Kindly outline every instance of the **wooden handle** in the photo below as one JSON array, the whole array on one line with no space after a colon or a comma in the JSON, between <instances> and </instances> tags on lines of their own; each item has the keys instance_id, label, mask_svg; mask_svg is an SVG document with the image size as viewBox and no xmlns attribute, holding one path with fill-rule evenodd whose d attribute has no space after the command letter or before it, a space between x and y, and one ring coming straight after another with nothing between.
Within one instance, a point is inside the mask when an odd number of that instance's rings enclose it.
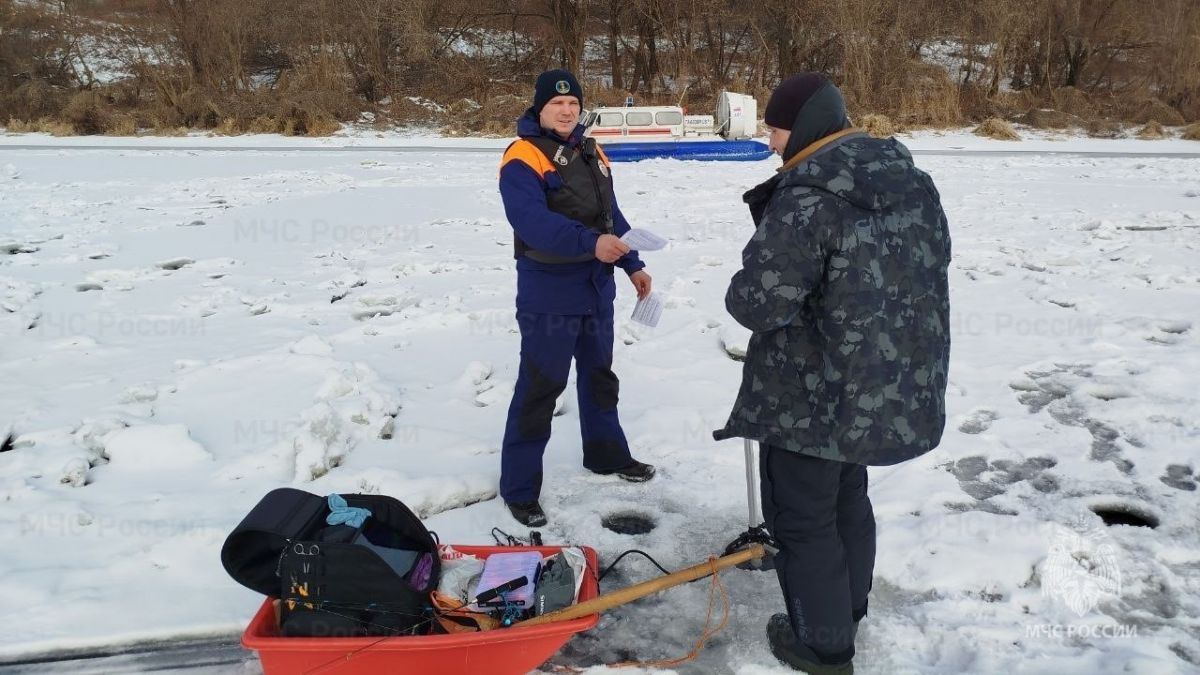
<instances>
[{"instance_id":1,"label":"wooden handle","mask_svg":"<svg viewBox=\"0 0 1200 675\"><path fill-rule=\"evenodd\" d=\"M766 552L762 545L756 544L744 550L693 566L683 570L609 593L547 614L541 615L514 625L523 627L578 618L601 612L681 584L698 579L718 571L764 556Z\"/></svg>"}]
</instances>

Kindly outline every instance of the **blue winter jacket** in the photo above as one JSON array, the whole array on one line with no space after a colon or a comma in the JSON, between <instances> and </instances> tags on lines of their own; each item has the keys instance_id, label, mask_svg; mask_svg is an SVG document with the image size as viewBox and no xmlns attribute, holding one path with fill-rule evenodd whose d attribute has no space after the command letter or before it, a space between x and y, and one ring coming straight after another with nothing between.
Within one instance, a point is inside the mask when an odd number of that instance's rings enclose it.
<instances>
[{"instance_id":1,"label":"blue winter jacket","mask_svg":"<svg viewBox=\"0 0 1200 675\"><path fill-rule=\"evenodd\" d=\"M547 205L547 193L564 187L561 179L555 171L540 173L520 157L507 154L499 173L499 187L506 215L517 236L535 249L566 257L571 257L594 252L599 233L579 222L550 210ZM516 261L518 273L516 304L517 311L567 315L610 315L615 297L615 285L611 267L595 259L583 262L555 264L541 263L522 255ZM530 109L517 122L518 137L548 137L574 150L583 142L584 127L580 124L566 140L542 128ZM645 267L635 251L631 251L615 263L629 275ZM617 205L615 195L611 206L615 236L622 236L631 227Z\"/></svg>"}]
</instances>

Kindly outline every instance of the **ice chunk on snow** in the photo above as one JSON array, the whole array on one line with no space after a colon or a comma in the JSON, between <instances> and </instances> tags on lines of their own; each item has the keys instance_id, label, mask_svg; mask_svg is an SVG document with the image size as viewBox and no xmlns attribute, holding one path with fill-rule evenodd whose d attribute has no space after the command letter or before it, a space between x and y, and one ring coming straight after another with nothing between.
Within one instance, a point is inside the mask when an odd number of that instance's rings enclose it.
<instances>
[{"instance_id":1,"label":"ice chunk on snow","mask_svg":"<svg viewBox=\"0 0 1200 675\"><path fill-rule=\"evenodd\" d=\"M479 407L485 407L498 404L506 405L510 402L515 386L514 381L496 381L491 386L481 391L475 396L474 401L475 405ZM561 407L561 403L556 403L556 412Z\"/></svg>"},{"instance_id":2,"label":"ice chunk on snow","mask_svg":"<svg viewBox=\"0 0 1200 675\"><path fill-rule=\"evenodd\" d=\"M352 447L352 439L334 408L327 403L320 403L305 411L302 416L303 424L294 437L292 442L295 452L296 480L310 480L320 477L339 464Z\"/></svg>"},{"instance_id":3,"label":"ice chunk on snow","mask_svg":"<svg viewBox=\"0 0 1200 675\"><path fill-rule=\"evenodd\" d=\"M29 305L43 292L40 286L10 278L0 278L0 309L10 313L15 313Z\"/></svg>"},{"instance_id":4,"label":"ice chunk on snow","mask_svg":"<svg viewBox=\"0 0 1200 675\"><path fill-rule=\"evenodd\" d=\"M60 482L75 487L81 487L87 484L88 473L90 466L86 460L80 457L73 457L67 461L62 471Z\"/></svg>"},{"instance_id":5,"label":"ice chunk on snow","mask_svg":"<svg viewBox=\"0 0 1200 675\"><path fill-rule=\"evenodd\" d=\"M403 502L422 519L441 513L461 508L496 498L497 489L495 473L465 471L454 475L422 476L404 473L391 469L377 468L369 471L348 472L344 475L327 477L322 484L322 492L357 492L369 494L403 495Z\"/></svg>"},{"instance_id":6,"label":"ice chunk on snow","mask_svg":"<svg viewBox=\"0 0 1200 675\"><path fill-rule=\"evenodd\" d=\"M104 417L106 418L86 419L73 433L75 444L89 451L89 460L94 464L105 460L104 453L105 447L104 438L115 431L126 428L128 424L123 420L113 417Z\"/></svg>"},{"instance_id":7,"label":"ice chunk on snow","mask_svg":"<svg viewBox=\"0 0 1200 675\"><path fill-rule=\"evenodd\" d=\"M119 400L122 403L142 403L155 401L158 397L158 388L151 384L132 385L124 391Z\"/></svg>"},{"instance_id":8,"label":"ice chunk on snow","mask_svg":"<svg viewBox=\"0 0 1200 675\"><path fill-rule=\"evenodd\" d=\"M749 341L752 332L737 324L731 322L722 326L719 332L721 346L728 356L734 360L741 361L745 359Z\"/></svg>"},{"instance_id":9,"label":"ice chunk on snow","mask_svg":"<svg viewBox=\"0 0 1200 675\"><path fill-rule=\"evenodd\" d=\"M212 455L202 446L189 437L188 427L181 424L166 425L145 425L121 429L105 436L103 440L104 453L113 462L132 468L181 468L200 462L213 460Z\"/></svg>"},{"instance_id":10,"label":"ice chunk on snow","mask_svg":"<svg viewBox=\"0 0 1200 675\"><path fill-rule=\"evenodd\" d=\"M479 361L474 361L469 363L460 379L464 384L475 389L476 393L480 393L491 388L492 384L488 382L493 374L493 367L491 364Z\"/></svg>"},{"instance_id":11,"label":"ice chunk on snow","mask_svg":"<svg viewBox=\"0 0 1200 675\"><path fill-rule=\"evenodd\" d=\"M156 266L162 269L170 271L174 271L193 264L196 260L186 257L176 257L156 263Z\"/></svg>"},{"instance_id":12,"label":"ice chunk on snow","mask_svg":"<svg viewBox=\"0 0 1200 675\"><path fill-rule=\"evenodd\" d=\"M418 303L420 299L413 296L407 296L399 297L391 295L374 295L360 297L356 303L351 316L357 320L367 319L379 316L388 316Z\"/></svg>"},{"instance_id":13,"label":"ice chunk on snow","mask_svg":"<svg viewBox=\"0 0 1200 675\"><path fill-rule=\"evenodd\" d=\"M332 353L333 349L326 341L315 335L309 335L293 344L289 347L289 351L295 354L308 355L328 355Z\"/></svg>"},{"instance_id":14,"label":"ice chunk on snow","mask_svg":"<svg viewBox=\"0 0 1200 675\"><path fill-rule=\"evenodd\" d=\"M399 394L395 388L381 381L378 375L364 364L356 363L329 375L316 392L316 404L301 414L302 423L290 442L290 449L295 455L295 480L305 482L317 479L339 464L360 440L381 437L400 409Z\"/></svg>"}]
</instances>

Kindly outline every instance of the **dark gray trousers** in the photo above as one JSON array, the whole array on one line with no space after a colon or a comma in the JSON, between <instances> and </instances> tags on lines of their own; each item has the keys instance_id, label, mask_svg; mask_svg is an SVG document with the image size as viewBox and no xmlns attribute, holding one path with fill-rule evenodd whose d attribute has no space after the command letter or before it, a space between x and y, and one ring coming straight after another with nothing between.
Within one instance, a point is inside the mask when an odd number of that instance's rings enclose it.
<instances>
[{"instance_id":1,"label":"dark gray trousers","mask_svg":"<svg viewBox=\"0 0 1200 675\"><path fill-rule=\"evenodd\" d=\"M831 664L847 662L854 656L854 623L867 614L867 597L871 587L876 548L874 515L868 495L866 466L817 458L766 445L762 446L760 469L763 513L767 527L781 547L774 562L792 625L801 646L812 652L811 660Z\"/></svg>"}]
</instances>

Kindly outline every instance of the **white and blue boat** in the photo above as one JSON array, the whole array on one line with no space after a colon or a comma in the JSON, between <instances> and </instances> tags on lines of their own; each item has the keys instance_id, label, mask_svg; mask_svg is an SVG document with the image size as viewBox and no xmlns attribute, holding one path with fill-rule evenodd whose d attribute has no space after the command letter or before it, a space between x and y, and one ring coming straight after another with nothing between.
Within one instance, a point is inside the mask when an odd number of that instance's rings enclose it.
<instances>
[{"instance_id":1,"label":"white and blue boat","mask_svg":"<svg viewBox=\"0 0 1200 675\"><path fill-rule=\"evenodd\" d=\"M715 115L689 115L681 106L637 106L629 97L624 107L602 107L589 111L584 118L587 134L601 143L608 158L614 162L662 158L719 161L757 161L771 157L771 152L766 144L752 139L757 134L757 103L752 96L730 92L722 92Z\"/></svg>"}]
</instances>

